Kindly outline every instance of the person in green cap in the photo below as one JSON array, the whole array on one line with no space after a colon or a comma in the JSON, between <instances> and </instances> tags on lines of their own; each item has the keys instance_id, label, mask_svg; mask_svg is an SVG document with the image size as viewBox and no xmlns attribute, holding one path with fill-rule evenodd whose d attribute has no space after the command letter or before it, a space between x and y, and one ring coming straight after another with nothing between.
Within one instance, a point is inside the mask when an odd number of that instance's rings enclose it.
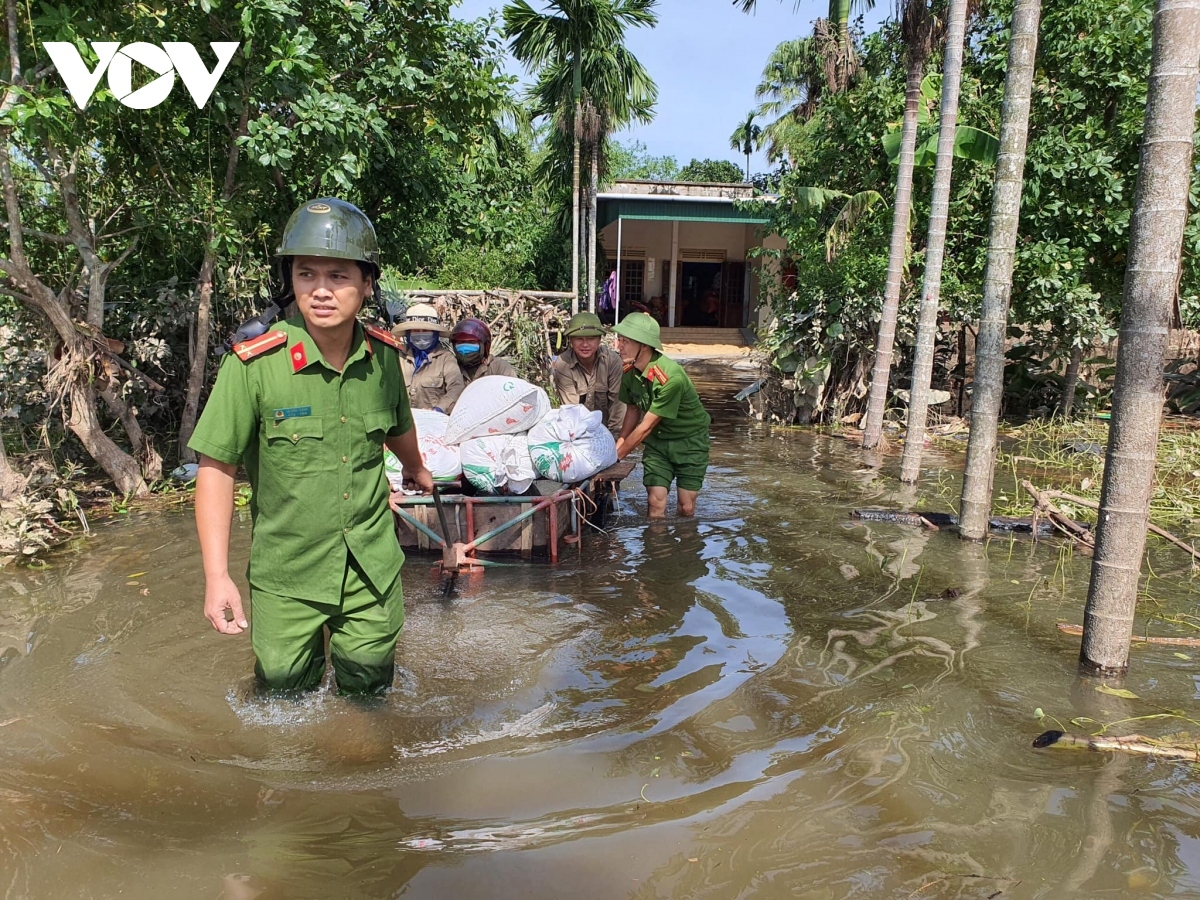
<instances>
[{"instance_id":1,"label":"person in green cap","mask_svg":"<svg viewBox=\"0 0 1200 900\"><path fill-rule=\"evenodd\" d=\"M677 486L677 512L684 517L694 515L697 496L702 487L709 460L709 433L710 417L702 405L695 388L682 366L662 354L659 323L648 314L637 312L626 316L612 329L618 336L617 349L624 367L619 399L628 406L617 444L618 459L623 459L638 446L643 446L643 483L647 489L650 518L665 518L669 490L673 480Z\"/></svg>"},{"instance_id":2,"label":"person in green cap","mask_svg":"<svg viewBox=\"0 0 1200 900\"><path fill-rule=\"evenodd\" d=\"M329 652L340 693L377 695L393 683L395 645L404 620L400 571L403 559L394 531L383 457L384 445L400 458L406 477L428 494L433 480L421 457L399 361L399 341L384 329L359 324L357 314L376 289L379 273L378 247L371 222L356 206L328 196L306 203L288 219L279 249L286 291L300 312L261 336L235 344L223 361L211 395L188 445L201 456L196 489L196 516L205 576L205 614L218 633L238 634L250 627L257 682L266 689L296 691L317 688L325 671L324 629L329 631ZM234 505L234 479L238 464L244 463L252 488L252 541L249 565L250 622L228 568L230 526Z\"/></svg>"},{"instance_id":3,"label":"person in green cap","mask_svg":"<svg viewBox=\"0 0 1200 900\"><path fill-rule=\"evenodd\" d=\"M596 314L582 311L571 318L565 332L569 346L556 358L551 367L553 383L562 404L583 405L589 410L601 412L608 427L614 434L619 432L625 417L625 404L619 400L623 366L620 356L613 350L600 344L605 330Z\"/></svg>"}]
</instances>

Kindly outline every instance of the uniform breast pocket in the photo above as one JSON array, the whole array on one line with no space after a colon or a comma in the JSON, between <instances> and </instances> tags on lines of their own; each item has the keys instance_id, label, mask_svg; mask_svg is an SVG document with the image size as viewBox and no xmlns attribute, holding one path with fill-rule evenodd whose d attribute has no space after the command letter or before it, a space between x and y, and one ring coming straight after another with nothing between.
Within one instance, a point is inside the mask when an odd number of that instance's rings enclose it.
<instances>
[{"instance_id":1,"label":"uniform breast pocket","mask_svg":"<svg viewBox=\"0 0 1200 900\"><path fill-rule=\"evenodd\" d=\"M322 419L315 416L305 416L278 421L268 420L264 427L267 446L262 464L271 466L292 475L304 475L317 474L328 469Z\"/></svg>"},{"instance_id":2,"label":"uniform breast pocket","mask_svg":"<svg viewBox=\"0 0 1200 900\"><path fill-rule=\"evenodd\" d=\"M611 399L609 391L606 387L598 387L589 392L587 405L589 409L596 410L607 410L611 404Z\"/></svg>"},{"instance_id":3,"label":"uniform breast pocket","mask_svg":"<svg viewBox=\"0 0 1200 900\"><path fill-rule=\"evenodd\" d=\"M395 411L391 409L368 412L363 415L363 424L367 439L378 445L383 445L388 433L396 426L396 418Z\"/></svg>"}]
</instances>

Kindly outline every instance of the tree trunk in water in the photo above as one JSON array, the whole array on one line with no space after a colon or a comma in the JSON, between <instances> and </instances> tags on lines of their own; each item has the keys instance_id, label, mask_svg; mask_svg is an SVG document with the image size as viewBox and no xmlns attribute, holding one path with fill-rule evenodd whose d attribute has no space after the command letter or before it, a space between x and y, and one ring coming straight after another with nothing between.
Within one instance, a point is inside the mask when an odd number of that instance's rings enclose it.
<instances>
[{"instance_id":1,"label":"tree trunk in water","mask_svg":"<svg viewBox=\"0 0 1200 900\"><path fill-rule=\"evenodd\" d=\"M596 313L596 273L598 202L599 137L592 145L591 156L590 188L588 214L587 275L587 286L588 312Z\"/></svg>"},{"instance_id":2,"label":"tree trunk in water","mask_svg":"<svg viewBox=\"0 0 1200 900\"><path fill-rule=\"evenodd\" d=\"M137 461L129 454L120 449L103 430L96 408L96 394L91 384L76 376L70 376L72 380L69 389L70 405L71 409L68 426L84 445L88 452L112 480L122 494L128 496L147 496L150 492Z\"/></svg>"},{"instance_id":3,"label":"tree trunk in water","mask_svg":"<svg viewBox=\"0 0 1200 900\"><path fill-rule=\"evenodd\" d=\"M106 388L97 391L113 415L117 417L130 441L131 447L140 464L143 476L147 482L159 481L162 477L162 457L155 449L152 441L145 434L133 411L114 386L110 385Z\"/></svg>"},{"instance_id":4,"label":"tree trunk in water","mask_svg":"<svg viewBox=\"0 0 1200 900\"><path fill-rule=\"evenodd\" d=\"M923 284L905 441L901 467L901 480L910 484L918 480L924 441L939 307L942 268L945 244L963 52L967 0L951 0L946 38L938 145L933 185Z\"/></svg>"},{"instance_id":5,"label":"tree trunk in water","mask_svg":"<svg viewBox=\"0 0 1200 900\"><path fill-rule=\"evenodd\" d=\"M1059 406L1059 414L1066 419L1072 414L1075 392L1078 381L1078 375L1082 357L1082 348L1074 345L1064 377L1064 384Z\"/></svg>"},{"instance_id":6,"label":"tree trunk in water","mask_svg":"<svg viewBox=\"0 0 1200 900\"><path fill-rule=\"evenodd\" d=\"M580 134L582 126L581 101L577 98L575 103L573 140L572 243L572 314L577 313L579 309L579 259L580 231Z\"/></svg>"},{"instance_id":7,"label":"tree trunk in water","mask_svg":"<svg viewBox=\"0 0 1200 900\"><path fill-rule=\"evenodd\" d=\"M1123 298L1113 407L1088 597L1084 613L1080 666L1087 673L1117 673L1126 671L1155 467L1157 442L1163 403L1163 367L1180 265L1184 226L1187 218L1198 79L1200 75L1200 0L1158 0L1155 7L1151 69Z\"/></svg>"},{"instance_id":8,"label":"tree trunk in water","mask_svg":"<svg viewBox=\"0 0 1200 900\"><path fill-rule=\"evenodd\" d=\"M178 437L180 459L185 462L197 462L196 453L186 445L194 431L198 417L199 399L204 387L209 352L208 348L211 330L211 307L215 261L215 253L210 244L206 249L198 279L198 303L187 390Z\"/></svg>"},{"instance_id":9,"label":"tree trunk in water","mask_svg":"<svg viewBox=\"0 0 1200 900\"><path fill-rule=\"evenodd\" d=\"M994 182L989 244L985 268L979 331L976 337L974 382L969 439L960 507L959 528L962 537L981 541L987 534L991 509L998 426L1003 393L1004 349L1022 191L1032 84L1037 47L1041 0L1017 0L1013 13L1001 125L999 157Z\"/></svg>"},{"instance_id":10,"label":"tree trunk in water","mask_svg":"<svg viewBox=\"0 0 1200 900\"><path fill-rule=\"evenodd\" d=\"M911 60L908 69L897 178L887 277L878 335L862 445L865 450L874 449L879 442L887 403L899 304L908 252L914 162L922 79L926 60L922 57L918 60Z\"/></svg>"}]
</instances>

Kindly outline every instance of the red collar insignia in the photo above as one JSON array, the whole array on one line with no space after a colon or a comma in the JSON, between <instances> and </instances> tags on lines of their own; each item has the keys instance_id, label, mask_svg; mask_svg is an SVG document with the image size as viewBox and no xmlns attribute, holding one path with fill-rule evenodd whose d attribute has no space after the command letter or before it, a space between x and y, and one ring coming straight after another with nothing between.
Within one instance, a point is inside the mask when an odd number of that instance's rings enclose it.
<instances>
[{"instance_id":1,"label":"red collar insignia","mask_svg":"<svg viewBox=\"0 0 1200 900\"><path fill-rule=\"evenodd\" d=\"M294 373L298 372L308 364L306 353L303 342L297 342L290 350L291 365Z\"/></svg>"},{"instance_id":2,"label":"red collar insignia","mask_svg":"<svg viewBox=\"0 0 1200 900\"><path fill-rule=\"evenodd\" d=\"M647 367L644 373L644 377L648 380L655 382L660 385L665 385L668 381L668 377L664 371L657 365L652 365Z\"/></svg>"}]
</instances>

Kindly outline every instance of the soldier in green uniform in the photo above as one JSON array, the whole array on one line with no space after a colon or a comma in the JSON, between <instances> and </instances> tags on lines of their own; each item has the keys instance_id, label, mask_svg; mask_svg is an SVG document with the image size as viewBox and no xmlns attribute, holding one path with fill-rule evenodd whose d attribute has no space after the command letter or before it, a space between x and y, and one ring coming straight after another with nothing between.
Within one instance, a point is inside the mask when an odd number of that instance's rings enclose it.
<instances>
[{"instance_id":1,"label":"soldier in green uniform","mask_svg":"<svg viewBox=\"0 0 1200 900\"><path fill-rule=\"evenodd\" d=\"M621 383L620 400L628 405L617 446L618 458L623 459L638 446L643 446L643 482L647 489L650 518L665 518L669 488L673 480L677 485L677 511L682 516L693 516L697 496L702 487L709 460L709 426L711 421L689 377L680 365L662 354L659 324L650 315L638 312L626 316L612 330L619 336L617 348L625 368Z\"/></svg>"},{"instance_id":2,"label":"soldier in green uniform","mask_svg":"<svg viewBox=\"0 0 1200 900\"><path fill-rule=\"evenodd\" d=\"M605 331L597 315L589 312L580 312L570 319L565 332L569 345L555 360L551 367L551 373L556 391L562 403L583 405L589 410L601 412L609 429L615 433L619 432L625 417L625 405L618 399L623 368L620 356L613 350L600 344Z\"/></svg>"},{"instance_id":3,"label":"soldier in green uniform","mask_svg":"<svg viewBox=\"0 0 1200 900\"><path fill-rule=\"evenodd\" d=\"M369 220L357 207L335 198L320 198L301 207L289 219L277 254L283 258L284 284L293 294L300 314L259 337L238 344L224 359L212 393L189 444L201 457L196 492L196 515L206 581L205 614L218 632L235 635L250 627L258 683L268 689L307 690L319 686L325 669L324 630L328 626L331 659L340 693L379 694L393 682L395 645L404 620L400 570L404 558L395 536L383 459L385 445L399 457L408 478L428 493L433 481L421 458L399 362L398 340L385 330L359 324L357 314L375 288L379 274L376 236ZM228 549L237 464L244 463L253 491L251 510L253 525L249 570L251 623L247 622L239 592L228 571Z\"/></svg>"}]
</instances>

